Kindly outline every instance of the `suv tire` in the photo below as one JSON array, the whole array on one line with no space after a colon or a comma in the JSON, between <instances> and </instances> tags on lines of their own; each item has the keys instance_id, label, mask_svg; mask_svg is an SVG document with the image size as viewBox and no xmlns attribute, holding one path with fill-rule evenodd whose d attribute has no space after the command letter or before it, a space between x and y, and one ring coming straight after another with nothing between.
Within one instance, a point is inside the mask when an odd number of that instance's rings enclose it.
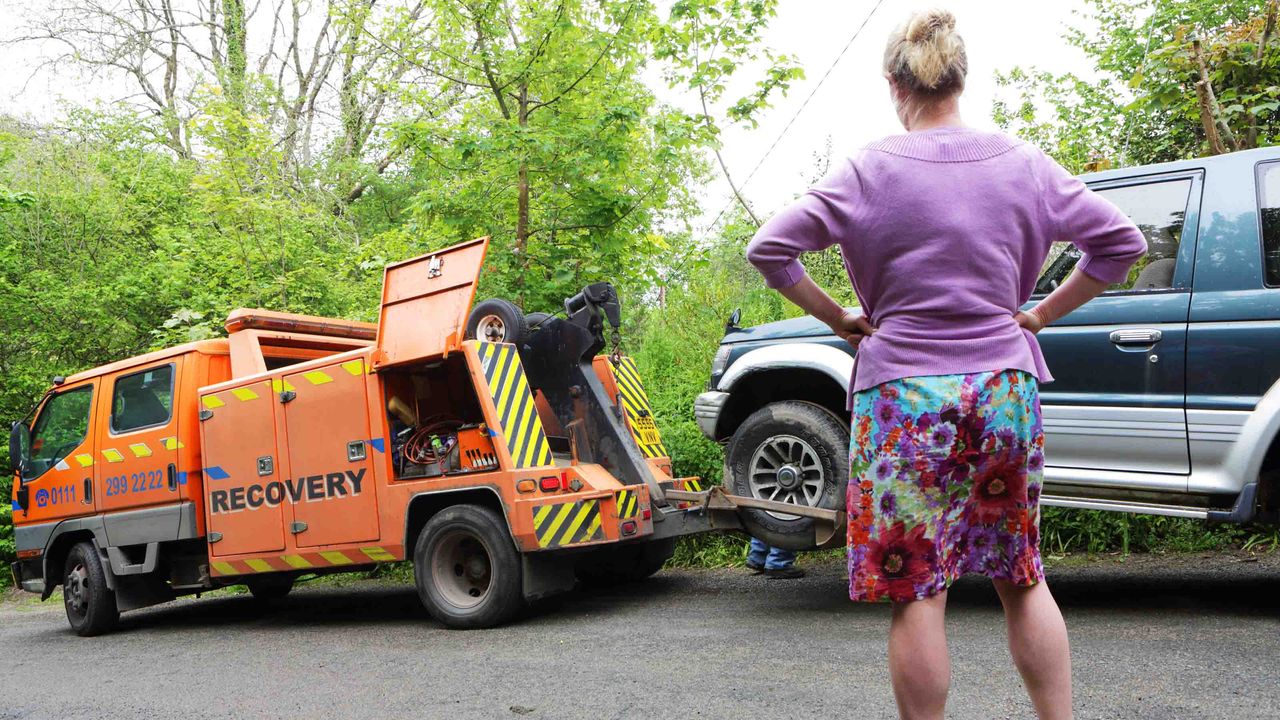
<instances>
[{"instance_id":1,"label":"suv tire","mask_svg":"<svg viewBox=\"0 0 1280 720\"><path fill-rule=\"evenodd\" d=\"M769 404L750 415L735 432L727 453L726 480L735 495L794 502L824 509L844 510L848 476L849 430L847 424L830 410L813 403L798 401L783 401ZM815 522L810 518L778 514L756 509L746 509L740 513L747 533L775 547L796 550L811 549L816 546Z\"/></svg>"}]
</instances>

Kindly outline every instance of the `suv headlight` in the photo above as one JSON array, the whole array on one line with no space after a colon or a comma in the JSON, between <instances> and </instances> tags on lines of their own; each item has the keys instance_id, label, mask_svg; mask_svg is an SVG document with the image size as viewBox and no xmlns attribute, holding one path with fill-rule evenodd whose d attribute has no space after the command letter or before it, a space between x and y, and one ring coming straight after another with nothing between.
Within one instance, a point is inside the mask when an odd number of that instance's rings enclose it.
<instances>
[{"instance_id":1,"label":"suv headlight","mask_svg":"<svg viewBox=\"0 0 1280 720\"><path fill-rule=\"evenodd\" d=\"M721 345L718 349L712 361L711 366L710 373L713 378L717 377L723 373L727 366L731 351L730 345Z\"/></svg>"}]
</instances>

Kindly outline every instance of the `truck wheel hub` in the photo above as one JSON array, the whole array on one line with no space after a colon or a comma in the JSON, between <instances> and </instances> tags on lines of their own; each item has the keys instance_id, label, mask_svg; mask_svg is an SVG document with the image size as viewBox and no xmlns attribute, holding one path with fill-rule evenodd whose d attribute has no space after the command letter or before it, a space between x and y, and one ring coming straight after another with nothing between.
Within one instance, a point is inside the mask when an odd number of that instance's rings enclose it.
<instances>
[{"instance_id":1,"label":"truck wheel hub","mask_svg":"<svg viewBox=\"0 0 1280 720\"><path fill-rule=\"evenodd\" d=\"M498 315L487 315L479 320L477 335L489 342L495 343L504 341L506 336L505 322Z\"/></svg>"},{"instance_id":2,"label":"truck wheel hub","mask_svg":"<svg viewBox=\"0 0 1280 720\"><path fill-rule=\"evenodd\" d=\"M64 596L67 606L78 614L84 614L88 603L87 591L87 572L83 564L79 564L68 573L64 583Z\"/></svg>"},{"instance_id":3,"label":"truck wheel hub","mask_svg":"<svg viewBox=\"0 0 1280 720\"><path fill-rule=\"evenodd\" d=\"M790 465L786 465L779 469L777 475L778 482L781 487L787 490L792 490L799 484L800 478L800 473L798 469Z\"/></svg>"},{"instance_id":4,"label":"truck wheel hub","mask_svg":"<svg viewBox=\"0 0 1280 720\"><path fill-rule=\"evenodd\" d=\"M481 603L487 595L492 577L492 567L487 549L479 538L465 530L454 530L436 544L431 565L434 585L447 602L459 608L471 608Z\"/></svg>"}]
</instances>

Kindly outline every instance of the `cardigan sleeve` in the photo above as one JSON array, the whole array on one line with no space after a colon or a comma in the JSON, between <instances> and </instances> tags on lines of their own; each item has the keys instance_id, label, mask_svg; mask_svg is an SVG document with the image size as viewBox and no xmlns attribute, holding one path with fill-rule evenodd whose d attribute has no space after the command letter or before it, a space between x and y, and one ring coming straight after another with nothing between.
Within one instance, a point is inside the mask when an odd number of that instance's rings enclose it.
<instances>
[{"instance_id":1,"label":"cardigan sleeve","mask_svg":"<svg viewBox=\"0 0 1280 720\"><path fill-rule=\"evenodd\" d=\"M1094 279L1114 284L1124 281L1131 266L1147 253L1147 245L1144 235L1128 217L1111 202L1087 188L1085 184L1047 156L1041 154L1042 195L1053 240L1070 241L1084 253L1076 267Z\"/></svg>"},{"instance_id":2,"label":"cardigan sleeve","mask_svg":"<svg viewBox=\"0 0 1280 720\"><path fill-rule=\"evenodd\" d=\"M846 160L818 184L769 219L757 232L747 247L747 259L761 272L768 287L778 289L793 286L807 275L798 258L803 252L816 252L846 240L853 232L854 219L866 202L866 187L853 159Z\"/></svg>"}]
</instances>

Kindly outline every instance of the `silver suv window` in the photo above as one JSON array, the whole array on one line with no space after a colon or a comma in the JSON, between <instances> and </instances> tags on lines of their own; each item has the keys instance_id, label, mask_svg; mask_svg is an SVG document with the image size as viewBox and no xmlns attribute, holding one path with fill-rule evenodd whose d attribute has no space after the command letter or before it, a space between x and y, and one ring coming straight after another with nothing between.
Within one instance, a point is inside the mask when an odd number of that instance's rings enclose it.
<instances>
[{"instance_id":1,"label":"silver suv window","mask_svg":"<svg viewBox=\"0 0 1280 720\"><path fill-rule=\"evenodd\" d=\"M1107 292L1147 291L1172 289L1175 269L1192 182L1188 177L1163 181L1098 189L1098 193L1119 207L1141 230L1147 241L1149 253L1132 267L1125 281L1111 286ZM1047 293L1065 280L1078 261L1081 253L1068 240L1053 244L1036 287L1036 293Z\"/></svg>"}]
</instances>

